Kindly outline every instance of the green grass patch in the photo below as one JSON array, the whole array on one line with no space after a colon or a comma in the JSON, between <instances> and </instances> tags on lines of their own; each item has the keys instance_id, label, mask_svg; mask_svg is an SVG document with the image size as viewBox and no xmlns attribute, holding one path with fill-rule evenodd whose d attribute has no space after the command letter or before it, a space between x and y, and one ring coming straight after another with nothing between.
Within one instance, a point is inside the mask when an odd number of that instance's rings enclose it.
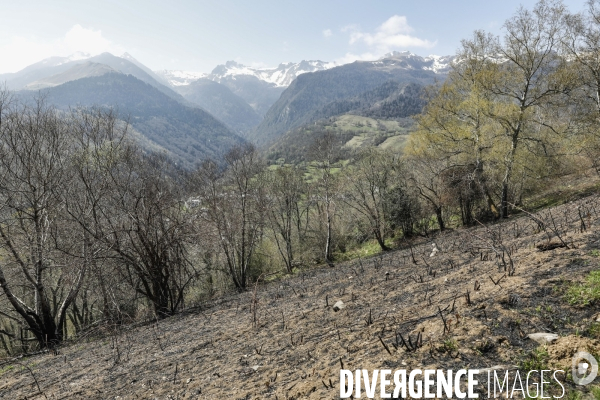
<instances>
[{"instance_id":1,"label":"green grass patch","mask_svg":"<svg viewBox=\"0 0 600 400\"><path fill-rule=\"evenodd\" d=\"M439 350L443 352L450 353L454 351L458 350L458 344L456 340L452 339L447 339L445 340L444 340L440 349Z\"/></svg>"},{"instance_id":2,"label":"green grass patch","mask_svg":"<svg viewBox=\"0 0 600 400\"><path fill-rule=\"evenodd\" d=\"M364 258L376 255L381 253L381 248L376 240L372 239L363 243L362 245L353 248L343 253L335 253L335 261L347 261L360 258ZM388 239L385 243L388 247L392 248L393 242Z\"/></svg>"},{"instance_id":3,"label":"green grass patch","mask_svg":"<svg viewBox=\"0 0 600 400\"><path fill-rule=\"evenodd\" d=\"M383 148L381 149L395 151L400 153L402 152L407 141L408 135L399 135L395 136L389 137L382 143L378 147Z\"/></svg>"},{"instance_id":4,"label":"green grass patch","mask_svg":"<svg viewBox=\"0 0 600 400\"><path fill-rule=\"evenodd\" d=\"M587 333L591 338L600 339L600 322L595 322L587 328Z\"/></svg>"},{"instance_id":5,"label":"green grass patch","mask_svg":"<svg viewBox=\"0 0 600 400\"><path fill-rule=\"evenodd\" d=\"M14 365L8 365L0 369L0 375L4 374L5 373L14 369Z\"/></svg>"},{"instance_id":6,"label":"green grass patch","mask_svg":"<svg viewBox=\"0 0 600 400\"><path fill-rule=\"evenodd\" d=\"M522 371L541 370L549 369L547 364L549 357L546 347L540 346L530 352L526 359L521 362L520 368Z\"/></svg>"},{"instance_id":7,"label":"green grass patch","mask_svg":"<svg viewBox=\"0 0 600 400\"><path fill-rule=\"evenodd\" d=\"M582 391L576 390L572 390L568 391L568 392L564 398L566 400L581 400L585 398L587 399L591 399L600 400L600 387L596 386L589 388L589 395L584 394Z\"/></svg>"},{"instance_id":8,"label":"green grass patch","mask_svg":"<svg viewBox=\"0 0 600 400\"><path fill-rule=\"evenodd\" d=\"M583 283L574 284L566 291L565 298L569 304L577 306L587 306L595 303L600 300L600 270L590 272Z\"/></svg>"}]
</instances>

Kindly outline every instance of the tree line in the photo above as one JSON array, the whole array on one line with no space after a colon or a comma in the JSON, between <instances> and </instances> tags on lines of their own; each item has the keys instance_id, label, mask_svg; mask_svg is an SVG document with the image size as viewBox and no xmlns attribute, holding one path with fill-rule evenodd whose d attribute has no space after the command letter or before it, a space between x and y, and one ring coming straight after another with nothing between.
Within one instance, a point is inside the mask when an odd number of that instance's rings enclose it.
<instances>
[{"instance_id":1,"label":"tree line","mask_svg":"<svg viewBox=\"0 0 600 400\"><path fill-rule=\"evenodd\" d=\"M598 172L600 154L598 128L600 103L600 1L590 0L586 12L571 15L561 1L542 0L531 10L520 8L514 16L504 23L504 36L499 37L477 30L472 38L463 40L452 70L444 84L428 88L427 94L428 102L423 113L417 117L418 126L407 149L407 159L425 172L418 175L416 184L422 195L437 212L439 219L442 208L450 201L457 201L465 224L473 222L478 206L482 213L495 217L507 218L510 208L557 176L592 167Z\"/></svg>"},{"instance_id":2,"label":"tree line","mask_svg":"<svg viewBox=\"0 0 600 400\"><path fill-rule=\"evenodd\" d=\"M360 243L372 237L387 251L389 235L395 230L388 220L400 223L403 213L407 189L399 156L371 149L357 156L356 167L345 168L337 136L330 133L319 138L311 146L312 161L308 167L290 166L269 167L256 149L248 144L232 148L222 160L206 160L193 171L178 168L164 155L145 153L129 136L129 125L108 108L80 108L66 112L52 108L41 99L32 103L22 103L5 91L0 98L0 339L0 346L9 353L32 346L49 348L98 324L118 324L137 318L161 318L171 315L189 303L207 298L226 289L245 291L249 285L279 271L290 273L303 266L320 263L334 264L337 255L352 243Z\"/></svg>"}]
</instances>

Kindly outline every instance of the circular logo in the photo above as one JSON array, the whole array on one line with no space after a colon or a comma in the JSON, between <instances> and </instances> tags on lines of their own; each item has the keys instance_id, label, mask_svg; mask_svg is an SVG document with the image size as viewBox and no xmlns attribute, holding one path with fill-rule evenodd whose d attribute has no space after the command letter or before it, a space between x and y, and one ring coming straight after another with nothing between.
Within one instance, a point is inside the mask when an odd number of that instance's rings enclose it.
<instances>
[{"instance_id":1,"label":"circular logo","mask_svg":"<svg viewBox=\"0 0 600 400\"><path fill-rule=\"evenodd\" d=\"M572 362L572 375L574 383L578 385L586 385L592 382L596 377L598 373L598 363L594 357L590 354L586 352L579 352L574 355Z\"/></svg>"}]
</instances>

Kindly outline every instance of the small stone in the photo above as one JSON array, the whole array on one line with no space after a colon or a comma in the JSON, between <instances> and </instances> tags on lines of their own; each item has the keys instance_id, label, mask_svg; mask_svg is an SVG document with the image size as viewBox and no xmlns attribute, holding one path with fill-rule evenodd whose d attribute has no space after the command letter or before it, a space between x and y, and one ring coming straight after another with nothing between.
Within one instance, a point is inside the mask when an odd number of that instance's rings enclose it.
<instances>
[{"instance_id":1,"label":"small stone","mask_svg":"<svg viewBox=\"0 0 600 400\"><path fill-rule=\"evenodd\" d=\"M439 251L439 249L438 249L436 244L434 242L432 245L432 251L430 255L430 257L434 257Z\"/></svg>"},{"instance_id":2,"label":"small stone","mask_svg":"<svg viewBox=\"0 0 600 400\"><path fill-rule=\"evenodd\" d=\"M560 337L556 334L550 333L546 333L540 332L542 333L533 333L528 335L528 338L537 342L541 344L550 344L556 341Z\"/></svg>"},{"instance_id":3,"label":"small stone","mask_svg":"<svg viewBox=\"0 0 600 400\"><path fill-rule=\"evenodd\" d=\"M257 371L258 370L260 366L259 365L255 365L251 367L254 371Z\"/></svg>"},{"instance_id":4,"label":"small stone","mask_svg":"<svg viewBox=\"0 0 600 400\"><path fill-rule=\"evenodd\" d=\"M333 305L333 309L335 312L340 311L340 310L345 308L345 307L344 303L340 300Z\"/></svg>"}]
</instances>

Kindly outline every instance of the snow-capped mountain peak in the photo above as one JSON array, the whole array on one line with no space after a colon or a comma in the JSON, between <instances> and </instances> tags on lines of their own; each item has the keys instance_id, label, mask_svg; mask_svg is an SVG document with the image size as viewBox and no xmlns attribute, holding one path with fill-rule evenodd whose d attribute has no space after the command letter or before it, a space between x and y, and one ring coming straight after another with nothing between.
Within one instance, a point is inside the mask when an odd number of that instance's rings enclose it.
<instances>
[{"instance_id":1,"label":"snow-capped mountain peak","mask_svg":"<svg viewBox=\"0 0 600 400\"><path fill-rule=\"evenodd\" d=\"M397 57L419 57L419 56L409 51L393 51L388 53L387 53L382 57L380 59L392 58Z\"/></svg>"},{"instance_id":2,"label":"snow-capped mountain peak","mask_svg":"<svg viewBox=\"0 0 600 400\"><path fill-rule=\"evenodd\" d=\"M429 70L437 74L447 74L451 68L451 65L454 59L454 56L444 56L430 55L426 57L422 57L408 51L393 51L386 54L381 58L374 62L379 63L390 63L397 65L396 63L400 63L400 65L407 69L418 69Z\"/></svg>"},{"instance_id":3,"label":"snow-capped mountain peak","mask_svg":"<svg viewBox=\"0 0 600 400\"><path fill-rule=\"evenodd\" d=\"M276 67L257 67L247 66L235 61L231 60L215 67L209 74L196 72L177 70L154 71L173 86L185 86L200 78L206 78L221 83L244 77L253 77L274 87L283 88L288 86L300 75L307 73L325 70L338 66L335 62L326 62L318 60L304 60L298 63L290 62L282 62ZM407 69L415 69L430 70L437 74L446 74L450 69L454 56L441 56L433 55L422 57L408 51L394 51L386 54L378 60L370 62L375 64L400 66Z\"/></svg>"},{"instance_id":4,"label":"snow-capped mountain peak","mask_svg":"<svg viewBox=\"0 0 600 400\"><path fill-rule=\"evenodd\" d=\"M313 72L328 69L336 66L336 64L316 60L306 61L302 61L298 63L290 62L285 62L280 64L276 67L250 67L231 60L214 68L210 74L205 74L197 72L174 70L169 70L155 71L156 74L164 78L173 86L178 86L187 85L196 80L204 77L220 83L224 80L234 80L238 77L245 76L252 76L275 87L287 87L298 76L304 73Z\"/></svg>"},{"instance_id":5,"label":"snow-capped mountain peak","mask_svg":"<svg viewBox=\"0 0 600 400\"><path fill-rule=\"evenodd\" d=\"M154 71L155 74L161 77L168 82L171 86L186 86L195 81L208 75L206 73L190 71L176 70L160 70L158 71Z\"/></svg>"},{"instance_id":6,"label":"snow-capped mountain peak","mask_svg":"<svg viewBox=\"0 0 600 400\"><path fill-rule=\"evenodd\" d=\"M298 76L305 73L320 71L335 67L336 63L330 63L317 60L312 60L308 61L304 60L298 63L288 62L282 63L273 68L256 68L243 65L234 61L227 61L225 64L217 66L208 77L213 80L219 82L226 78L234 78L241 75L254 76L260 80L271 84L277 87L287 87Z\"/></svg>"}]
</instances>

